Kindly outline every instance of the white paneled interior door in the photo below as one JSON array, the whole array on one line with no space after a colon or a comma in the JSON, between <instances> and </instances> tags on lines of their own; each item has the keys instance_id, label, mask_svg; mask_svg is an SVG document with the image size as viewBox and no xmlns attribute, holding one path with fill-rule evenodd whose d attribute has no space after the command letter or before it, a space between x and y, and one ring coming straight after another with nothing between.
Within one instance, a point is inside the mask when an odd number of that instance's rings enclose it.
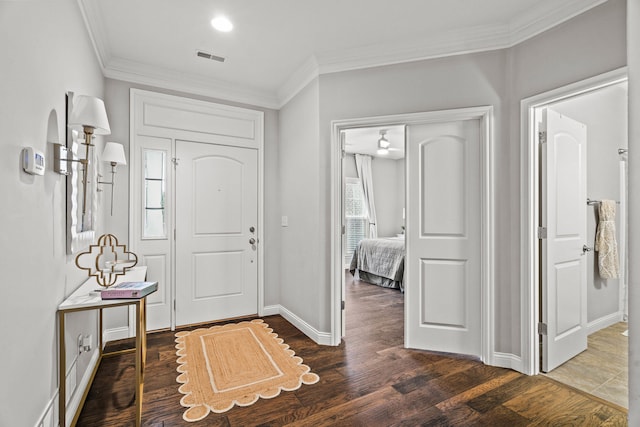
<instances>
[{"instance_id":1,"label":"white paneled interior door","mask_svg":"<svg viewBox=\"0 0 640 427\"><path fill-rule=\"evenodd\" d=\"M586 234L586 187L587 183L586 166L587 133L585 125L547 108L543 113L541 131L546 132L546 142L542 144L542 189L542 223L547 229L547 238L542 240L542 270L541 274L542 288L542 322L547 325L547 333L542 335L542 370L547 373L587 348L587 263L584 249L587 243Z\"/></svg>"},{"instance_id":2,"label":"white paneled interior door","mask_svg":"<svg viewBox=\"0 0 640 427\"><path fill-rule=\"evenodd\" d=\"M473 119L430 124L409 125L407 129L407 243L406 310L406 347L481 356L482 351L482 320L481 221L482 217L481 194L481 120Z\"/></svg>"},{"instance_id":3,"label":"white paneled interior door","mask_svg":"<svg viewBox=\"0 0 640 427\"><path fill-rule=\"evenodd\" d=\"M254 314L258 313L257 236L258 203L257 196L257 150L246 148L192 142L177 140L176 146L176 236L176 325L183 325Z\"/></svg>"}]
</instances>

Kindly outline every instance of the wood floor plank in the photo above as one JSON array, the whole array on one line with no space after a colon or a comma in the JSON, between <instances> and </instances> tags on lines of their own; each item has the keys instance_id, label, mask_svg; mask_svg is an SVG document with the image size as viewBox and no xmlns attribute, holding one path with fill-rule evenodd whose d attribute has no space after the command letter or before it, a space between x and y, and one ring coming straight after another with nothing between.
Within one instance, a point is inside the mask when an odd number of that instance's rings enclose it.
<instances>
[{"instance_id":1,"label":"wood floor plank","mask_svg":"<svg viewBox=\"0 0 640 427\"><path fill-rule=\"evenodd\" d=\"M451 398L437 404L436 405L440 410L445 411L468 401L476 397L484 394L494 389L519 377L520 376L517 372L509 371L498 377L490 380L467 390Z\"/></svg>"},{"instance_id":2,"label":"wood floor plank","mask_svg":"<svg viewBox=\"0 0 640 427\"><path fill-rule=\"evenodd\" d=\"M341 346L319 346L279 315L263 319L320 378L318 383L280 394L272 399L260 399L250 407L235 407L222 414L211 413L200 422L188 423L181 418L185 408L181 406L176 377L175 332L165 331L149 334L142 424L147 427L216 426L368 426L532 426L581 425L626 426L626 411L542 376L525 376L514 371L486 366L470 357L407 349L403 345L403 293L357 281L347 283L347 334ZM102 361L78 421L78 427L121 427L134 425L134 354L125 354L106 358ZM133 347L132 339L109 344L110 348Z\"/></svg>"}]
</instances>

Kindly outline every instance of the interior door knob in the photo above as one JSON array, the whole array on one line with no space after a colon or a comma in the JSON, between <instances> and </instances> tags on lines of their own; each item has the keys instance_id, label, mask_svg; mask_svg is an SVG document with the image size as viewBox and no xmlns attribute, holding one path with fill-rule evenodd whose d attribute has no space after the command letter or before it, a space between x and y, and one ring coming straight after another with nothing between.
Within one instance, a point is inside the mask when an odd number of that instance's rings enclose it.
<instances>
[{"instance_id":1,"label":"interior door knob","mask_svg":"<svg viewBox=\"0 0 640 427\"><path fill-rule=\"evenodd\" d=\"M250 238L249 241L250 244L253 245L257 242L256 241L254 238Z\"/></svg>"},{"instance_id":2,"label":"interior door knob","mask_svg":"<svg viewBox=\"0 0 640 427\"><path fill-rule=\"evenodd\" d=\"M588 247L587 245L583 245L583 253L585 253L593 250L593 247Z\"/></svg>"}]
</instances>

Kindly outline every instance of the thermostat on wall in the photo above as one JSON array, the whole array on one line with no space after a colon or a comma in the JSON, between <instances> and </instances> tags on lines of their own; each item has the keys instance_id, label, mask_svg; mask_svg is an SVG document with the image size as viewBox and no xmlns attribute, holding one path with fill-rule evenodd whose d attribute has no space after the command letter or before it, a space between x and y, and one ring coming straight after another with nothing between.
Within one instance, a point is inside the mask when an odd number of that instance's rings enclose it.
<instances>
[{"instance_id":1,"label":"thermostat on wall","mask_svg":"<svg viewBox=\"0 0 640 427\"><path fill-rule=\"evenodd\" d=\"M30 174L37 175L44 175L45 167L45 157L43 152L36 150L32 147L27 147L23 149L22 155L22 159L23 167L24 171Z\"/></svg>"}]
</instances>

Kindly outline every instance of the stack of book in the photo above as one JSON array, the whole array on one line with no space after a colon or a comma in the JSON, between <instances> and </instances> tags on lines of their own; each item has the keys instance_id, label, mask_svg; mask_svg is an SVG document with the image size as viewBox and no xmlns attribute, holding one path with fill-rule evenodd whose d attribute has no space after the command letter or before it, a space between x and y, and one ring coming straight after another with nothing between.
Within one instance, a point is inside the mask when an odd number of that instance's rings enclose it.
<instances>
[{"instance_id":1,"label":"stack of book","mask_svg":"<svg viewBox=\"0 0 640 427\"><path fill-rule=\"evenodd\" d=\"M158 281L145 281L141 282L122 282L109 287L101 291L101 297L103 300L108 299L130 299L141 298L157 290L158 285Z\"/></svg>"}]
</instances>

